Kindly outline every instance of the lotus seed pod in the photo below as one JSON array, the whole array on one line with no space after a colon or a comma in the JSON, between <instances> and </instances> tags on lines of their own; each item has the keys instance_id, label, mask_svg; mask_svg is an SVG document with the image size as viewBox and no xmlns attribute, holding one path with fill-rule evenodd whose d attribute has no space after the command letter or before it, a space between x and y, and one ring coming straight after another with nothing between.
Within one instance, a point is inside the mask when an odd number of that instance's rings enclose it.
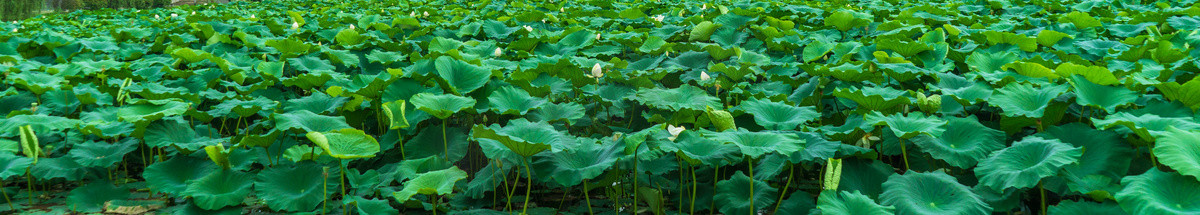
<instances>
[{"instance_id":1,"label":"lotus seed pod","mask_svg":"<svg viewBox=\"0 0 1200 215\"><path fill-rule=\"evenodd\" d=\"M596 78L598 78L603 77L603 73L602 66L598 63L597 63L592 67L591 74L592 76Z\"/></svg>"}]
</instances>

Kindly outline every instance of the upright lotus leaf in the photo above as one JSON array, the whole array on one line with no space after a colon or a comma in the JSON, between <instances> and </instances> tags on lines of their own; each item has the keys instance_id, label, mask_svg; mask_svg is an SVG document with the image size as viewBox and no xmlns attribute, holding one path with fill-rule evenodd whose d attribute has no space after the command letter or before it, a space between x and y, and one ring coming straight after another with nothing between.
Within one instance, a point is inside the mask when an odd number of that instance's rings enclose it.
<instances>
[{"instance_id":1,"label":"upright lotus leaf","mask_svg":"<svg viewBox=\"0 0 1200 215\"><path fill-rule=\"evenodd\" d=\"M219 170L212 162L206 162L198 158L186 156L175 156L165 161L152 164L142 172L142 176L150 188L160 192L171 194L177 196L182 195L189 185L195 180L205 176L211 172Z\"/></svg>"},{"instance_id":2,"label":"upright lotus leaf","mask_svg":"<svg viewBox=\"0 0 1200 215\"><path fill-rule=\"evenodd\" d=\"M392 194L400 202L407 202L414 194L437 195L441 195L450 194L453 190L455 183L460 180L464 179L468 176L466 172L455 166L448 169L441 170L424 173L405 183L403 189Z\"/></svg>"},{"instance_id":3,"label":"upright lotus leaf","mask_svg":"<svg viewBox=\"0 0 1200 215\"><path fill-rule=\"evenodd\" d=\"M715 132L704 136L722 143L731 143L737 146L743 154L752 158L757 158L765 154L774 153L778 153L786 155L791 154L799 150L802 142L795 133L779 133L763 131L757 132L752 132L742 128L735 130L729 130L722 132Z\"/></svg>"},{"instance_id":4,"label":"upright lotus leaf","mask_svg":"<svg viewBox=\"0 0 1200 215\"><path fill-rule=\"evenodd\" d=\"M1127 112L1118 112L1108 116L1104 119L1092 119L1093 124L1098 128L1107 129L1113 129L1114 127L1121 126L1126 127L1143 140L1150 141L1154 141L1157 137L1165 135L1169 127L1185 130L1195 130L1200 129L1200 124L1191 117L1164 117L1149 113L1139 115L1135 115Z\"/></svg>"},{"instance_id":5,"label":"upright lotus leaf","mask_svg":"<svg viewBox=\"0 0 1200 215\"><path fill-rule=\"evenodd\" d=\"M302 212L312 211L322 202L327 195L331 195L338 185L334 180L328 180L322 186L322 174L324 174L322 166L309 162L301 162L293 166L279 165L265 169L258 173L255 182L255 196L264 201L267 206L273 210L281 211ZM329 193L322 194L322 189Z\"/></svg>"},{"instance_id":6,"label":"upright lotus leaf","mask_svg":"<svg viewBox=\"0 0 1200 215\"><path fill-rule=\"evenodd\" d=\"M42 154L40 145L37 137L30 125L26 125L19 128L20 132L20 140L21 152L27 157L32 158L32 163L37 163L38 159Z\"/></svg>"},{"instance_id":7,"label":"upright lotus leaf","mask_svg":"<svg viewBox=\"0 0 1200 215\"><path fill-rule=\"evenodd\" d=\"M8 179L14 176L24 176L28 168L34 163L32 158L16 156L16 155L5 153L0 153L0 180Z\"/></svg>"},{"instance_id":8,"label":"upright lotus leaf","mask_svg":"<svg viewBox=\"0 0 1200 215\"><path fill-rule=\"evenodd\" d=\"M445 119L454 113L475 106L475 100L468 97L459 96L448 94L417 93L409 100L415 107L440 119Z\"/></svg>"},{"instance_id":9,"label":"upright lotus leaf","mask_svg":"<svg viewBox=\"0 0 1200 215\"><path fill-rule=\"evenodd\" d=\"M1171 172L1164 172L1152 167L1151 169L1140 175L1124 177L1120 182L1126 186L1116 194L1116 200L1125 211L1131 214L1195 214L1200 213L1200 201L1195 201L1200 198L1200 182L1195 178Z\"/></svg>"},{"instance_id":10,"label":"upright lotus leaf","mask_svg":"<svg viewBox=\"0 0 1200 215\"><path fill-rule=\"evenodd\" d=\"M619 144L609 141L604 141L604 144L596 144L591 141L587 141L580 144L576 147L562 151L548 154L540 159L537 159L533 165L535 169L550 169L550 176L554 178L554 181L564 186L574 186L578 185L585 180L595 178L603 173L614 165L624 149L624 144Z\"/></svg>"},{"instance_id":11,"label":"upright lotus leaf","mask_svg":"<svg viewBox=\"0 0 1200 215\"><path fill-rule=\"evenodd\" d=\"M396 101L383 103L381 108L385 115L389 121L389 129L397 129L406 128L410 126L410 125L406 117L407 113L406 108L406 100L398 100Z\"/></svg>"},{"instance_id":12,"label":"upright lotus leaf","mask_svg":"<svg viewBox=\"0 0 1200 215\"><path fill-rule=\"evenodd\" d=\"M834 215L850 215L865 214L888 215L894 214L895 206L884 206L877 203L868 196L856 191L853 192L845 191L823 190L818 197L817 208L821 214Z\"/></svg>"},{"instance_id":13,"label":"upright lotus leaf","mask_svg":"<svg viewBox=\"0 0 1200 215\"><path fill-rule=\"evenodd\" d=\"M943 126L947 124L947 121L935 116L926 116L920 112L910 113L906 115L902 114L894 114L885 116L879 112L874 112L867 116L866 121L876 125L887 125L895 135L903 139L909 139L917 136L921 134L925 134L937 137L942 135L946 128Z\"/></svg>"},{"instance_id":14,"label":"upright lotus leaf","mask_svg":"<svg viewBox=\"0 0 1200 215\"><path fill-rule=\"evenodd\" d=\"M947 118L945 126L945 132L938 136L922 135L912 138L913 142L932 157L946 162L950 165L966 169L976 165L978 161L986 158L991 152L1005 147L1005 133L982 125L975 116L969 116L965 118Z\"/></svg>"},{"instance_id":15,"label":"upright lotus leaf","mask_svg":"<svg viewBox=\"0 0 1200 215\"><path fill-rule=\"evenodd\" d=\"M1073 147L1058 140L1050 140L1035 136L1031 136L1014 143L1009 147L992 153L990 157L980 162L975 171L975 175L979 178L980 184L998 191L1010 188L1029 188L1035 186L1044 178L1055 175L1066 165L1077 162L1083 152L1082 148Z\"/></svg>"},{"instance_id":16,"label":"upright lotus leaf","mask_svg":"<svg viewBox=\"0 0 1200 215\"><path fill-rule=\"evenodd\" d=\"M129 153L134 151L138 146L139 142L135 138L130 138L123 141L113 143L90 141L76 145L68 152L68 156L74 159L83 166L92 167L109 167L123 160L124 156Z\"/></svg>"},{"instance_id":17,"label":"upright lotus leaf","mask_svg":"<svg viewBox=\"0 0 1200 215\"><path fill-rule=\"evenodd\" d=\"M727 111L723 110L715 110L710 105L705 108L705 113L711 123L716 127L717 131L724 131L738 128L737 127L732 114Z\"/></svg>"},{"instance_id":18,"label":"upright lotus leaf","mask_svg":"<svg viewBox=\"0 0 1200 215\"><path fill-rule=\"evenodd\" d=\"M1173 101L1178 101L1193 110L1200 109L1200 79L1194 78L1184 84L1180 84L1176 82L1168 82L1160 84L1158 87L1162 92L1165 97Z\"/></svg>"},{"instance_id":19,"label":"upright lotus leaf","mask_svg":"<svg viewBox=\"0 0 1200 215\"><path fill-rule=\"evenodd\" d=\"M706 107L721 107L720 100L715 97L708 95L704 89L690 85L684 85L676 89L647 88L638 89L634 99L644 105L656 108L675 111L684 109L697 110L705 110Z\"/></svg>"},{"instance_id":20,"label":"upright lotus leaf","mask_svg":"<svg viewBox=\"0 0 1200 215\"><path fill-rule=\"evenodd\" d=\"M91 183L86 183L70 191L67 201L67 205L75 212L86 212L93 213L100 212L104 207L107 202L114 200L124 200L130 197L129 189L122 186L116 186L108 182L93 182Z\"/></svg>"},{"instance_id":21,"label":"upright lotus leaf","mask_svg":"<svg viewBox=\"0 0 1200 215\"><path fill-rule=\"evenodd\" d=\"M774 102L767 100L752 99L742 102L737 108L750 114L754 117L756 123L768 129L777 130L792 130L801 124L821 118L821 112L817 111L815 107L798 107L778 102Z\"/></svg>"},{"instance_id":22,"label":"upright lotus leaf","mask_svg":"<svg viewBox=\"0 0 1200 215\"><path fill-rule=\"evenodd\" d=\"M276 113L271 117L275 120L275 129L287 131L290 130L294 131L311 132L323 132L351 128L346 122L345 117L339 116L329 116L321 115L305 110L301 110L280 114Z\"/></svg>"},{"instance_id":23,"label":"upright lotus leaf","mask_svg":"<svg viewBox=\"0 0 1200 215\"><path fill-rule=\"evenodd\" d=\"M491 76L491 72L484 68L467 63L449 56L441 56L434 61L435 66L438 76L440 77L439 82L444 81L443 89L447 89L456 95L463 95L471 92L483 86L488 81Z\"/></svg>"},{"instance_id":24,"label":"upright lotus leaf","mask_svg":"<svg viewBox=\"0 0 1200 215\"><path fill-rule=\"evenodd\" d=\"M757 214L757 212L773 205L775 200L778 196L777 189L762 181L755 180L747 176L740 171L736 171L730 179L717 182L716 187L716 194L712 197L715 202L724 203L717 206L722 214ZM746 189L752 186L754 190ZM754 199L753 203L750 199Z\"/></svg>"},{"instance_id":25,"label":"upright lotus leaf","mask_svg":"<svg viewBox=\"0 0 1200 215\"><path fill-rule=\"evenodd\" d=\"M822 190L838 190L841 181L842 165L843 163L841 159L830 158L826 160L826 164L824 168L822 180L821 184L823 188Z\"/></svg>"},{"instance_id":26,"label":"upright lotus leaf","mask_svg":"<svg viewBox=\"0 0 1200 215\"><path fill-rule=\"evenodd\" d=\"M995 94L988 99L988 103L993 106L1001 108L1005 116L1022 116L1034 118L1041 118L1049 104L1053 100L1061 94L1066 92L1068 88L1066 85L1057 85L1045 86L1037 88L1027 84L1018 84L1014 83L997 90Z\"/></svg>"},{"instance_id":27,"label":"upright lotus leaf","mask_svg":"<svg viewBox=\"0 0 1200 215\"><path fill-rule=\"evenodd\" d=\"M367 158L374 157L380 150L380 146L377 140L373 137L361 130L350 128L337 130L326 132L310 132L306 134L307 138L330 154L333 158L344 159Z\"/></svg>"},{"instance_id":28,"label":"upright lotus leaf","mask_svg":"<svg viewBox=\"0 0 1200 215\"><path fill-rule=\"evenodd\" d=\"M1152 151L1157 158L1159 162L1175 170L1180 174L1200 178L1200 147L1196 147L1200 142L1200 132L1183 130L1173 127L1168 127L1166 131L1159 137Z\"/></svg>"},{"instance_id":29,"label":"upright lotus leaf","mask_svg":"<svg viewBox=\"0 0 1200 215\"><path fill-rule=\"evenodd\" d=\"M510 115L524 115L530 110L538 107L546 103L546 100L542 98L531 97L529 93L522 89L511 86L507 86L493 91L488 97L490 109L496 113Z\"/></svg>"},{"instance_id":30,"label":"upright lotus leaf","mask_svg":"<svg viewBox=\"0 0 1200 215\"><path fill-rule=\"evenodd\" d=\"M893 175L882 185L885 191L880 196L881 202L885 205L896 206L896 213L907 214L969 214L984 215L992 213L992 208L968 187L959 183L955 178L940 171L925 173L914 172L910 170L903 175L899 174Z\"/></svg>"},{"instance_id":31,"label":"upright lotus leaf","mask_svg":"<svg viewBox=\"0 0 1200 215\"><path fill-rule=\"evenodd\" d=\"M541 123L531 123L523 119L518 119L509 122L509 126L501 127L494 125L490 126L476 125L472 128L471 139L485 139L498 142L505 146L514 153L524 157L529 157L551 148L551 143L559 141L559 137L557 131L547 124Z\"/></svg>"},{"instance_id":32,"label":"upright lotus leaf","mask_svg":"<svg viewBox=\"0 0 1200 215\"><path fill-rule=\"evenodd\" d=\"M217 143L219 144L205 146L204 151L211 161L218 166L224 169L228 169L231 167L230 156L230 151L226 149L223 145L225 143Z\"/></svg>"},{"instance_id":33,"label":"upright lotus leaf","mask_svg":"<svg viewBox=\"0 0 1200 215\"><path fill-rule=\"evenodd\" d=\"M1101 108L1110 113L1115 112L1117 107L1123 106L1132 103L1138 99L1140 95L1133 91L1121 86L1106 86L1093 83L1082 76L1072 76L1069 80L1075 91L1077 96L1076 101L1079 105L1097 107Z\"/></svg>"},{"instance_id":34,"label":"upright lotus leaf","mask_svg":"<svg viewBox=\"0 0 1200 215\"><path fill-rule=\"evenodd\" d=\"M906 96L910 93L906 91L897 90L889 87L864 87L862 88L848 88L850 89L840 88L836 89L831 95L840 98L848 99L857 103L860 107L876 111L885 111L892 110L902 105L911 104L911 100Z\"/></svg>"},{"instance_id":35,"label":"upright lotus leaf","mask_svg":"<svg viewBox=\"0 0 1200 215\"><path fill-rule=\"evenodd\" d=\"M1077 215L1090 215L1101 214L1124 215L1130 214L1125 211L1117 204L1113 202L1108 202L1100 203L1088 201L1084 201L1064 200L1048 208L1048 214Z\"/></svg>"},{"instance_id":36,"label":"upright lotus leaf","mask_svg":"<svg viewBox=\"0 0 1200 215\"><path fill-rule=\"evenodd\" d=\"M251 193L253 184L253 179L251 174L241 172L227 169L220 169L198 179L187 185L187 188L181 193L185 196L192 198L194 204L202 209L209 210L216 210L228 206L232 206L241 204L245 197Z\"/></svg>"}]
</instances>

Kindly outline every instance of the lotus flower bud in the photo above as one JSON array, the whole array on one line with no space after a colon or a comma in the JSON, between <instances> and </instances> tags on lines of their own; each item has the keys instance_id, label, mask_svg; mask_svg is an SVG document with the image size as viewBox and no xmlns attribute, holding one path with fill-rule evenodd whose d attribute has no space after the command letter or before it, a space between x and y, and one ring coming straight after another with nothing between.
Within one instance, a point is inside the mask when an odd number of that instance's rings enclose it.
<instances>
[{"instance_id":1,"label":"lotus flower bud","mask_svg":"<svg viewBox=\"0 0 1200 215\"><path fill-rule=\"evenodd\" d=\"M564 8L560 8L560 12L565 12Z\"/></svg>"},{"instance_id":2,"label":"lotus flower bud","mask_svg":"<svg viewBox=\"0 0 1200 215\"><path fill-rule=\"evenodd\" d=\"M503 54L503 50L500 48L496 48L493 53L493 56L498 57L499 57Z\"/></svg>"},{"instance_id":3,"label":"lotus flower bud","mask_svg":"<svg viewBox=\"0 0 1200 215\"><path fill-rule=\"evenodd\" d=\"M423 16L426 17L428 17L430 14L426 11L427 12L423 12Z\"/></svg>"},{"instance_id":4,"label":"lotus flower bud","mask_svg":"<svg viewBox=\"0 0 1200 215\"><path fill-rule=\"evenodd\" d=\"M674 141L679 135L682 131L686 130L687 129L683 126L679 126L677 127L673 125L668 125L667 130L671 136L671 137L667 138L672 141Z\"/></svg>"},{"instance_id":5,"label":"lotus flower bud","mask_svg":"<svg viewBox=\"0 0 1200 215\"><path fill-rule=\"evenodd\" d=\"M592 67L591 74L592 76L596 78L600 78L603 77L603 73L602 66L598 63L597 63Z\"/></svg>"},{"instance_id":6,"label":"lotus flower bud","mask_svg":"<svg viewBox=\"0 0 1200 215\"><path fill-rule=\"evenodd\" d=\"M707 81L711 79L711 78L707 73L702 71L700 77L701 81Z\"/></svg>"},{"instance_id":7,"label":"lotus flower bud","mask_svg":"<svg viewBox=\"0 0 1200 215\"><path fill-rule=\"evenodd\" d=\"M601 34L597 33L599 34L596 34L596 40L600 40L601 38Z\"/></svg>"},{"instance_id":8,"label":"lotus flower bud","mask_svg":"<svg viewBox=\"0 0 1200 215\"><path fill-rule=\"evenodd\" d=\"M707 4L702 4L702 6L701 10L706 10L707 8Z\"/></svg>"},{"instance_id":9,"label":"lotus flower bud","mask_svg":"<svg viewBox=\"0 0 1200 215\"><path fill-rule=\"evenodd\" d=\"M298 29L300 26L298 22L294 22L291 27L293 28L291 29Z\"/></svg>"},{"instance_id":10,"label":"lotus flower bud","mask_svg":"<svg viewBox=\"0 0 1200 215\"><path fill-rule=\"evenodd\" d=\"M533 28L531 26L525 25L523 26L527 31L532 32L533 30Z\"/></svg>"},{"instance_id":11,"label":"lotus flower bud","mask_svg":"<svg viewBox=\"0 0 1200 215\"><path fill-rule=\"evenodd\" d=\"M416 15L415 10L414 12L410 12L410 15L408 16L415 16Z\"/></svg>"},{"instance_id":12,"label":"lotus flower bud","mask_svg":"<svg viewBox=\"0 0 1200 215\"><path fill-rule=\"evenodd\" d=\"M250 18L254 19L252 18L256 18L256 16L252 14L250 17Z\"/></svg>"},{"instance_id":13,"label":"lotus flower bud","mask_svg":"<svg viewBox=\"0 0 1200 215\"><path fill-rule=\"evenodd\" d=\"M351 30L355 29L355 26L353 24L350 24L349 29L353 29Z\"/></svg>"},{"instance_id":14,"label":"lotus flower bud","mask_svg":"<svg viewBox=\"0 0 1200 215\"><path fill-rule=\"evenodd\" d=\"M159 15L155 14L154 17L155 19L159 19L161 17Z\"/></svg>"},{"instance_id":15,"label":"lotus flower bud","mask_svg":"<svg viewBox=\"0 0 1200 215\"><path fill-rule=\"evenodd\" d=\"M197 13L194 11L192 11L191 15L195 15Z\"/></svg>"}]
</instances>

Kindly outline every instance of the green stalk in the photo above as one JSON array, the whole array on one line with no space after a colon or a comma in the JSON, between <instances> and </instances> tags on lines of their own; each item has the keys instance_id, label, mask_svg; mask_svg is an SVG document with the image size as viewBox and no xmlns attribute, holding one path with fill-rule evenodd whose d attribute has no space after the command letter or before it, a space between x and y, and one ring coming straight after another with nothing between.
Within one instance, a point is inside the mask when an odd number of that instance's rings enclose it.
<instances>
[{"instance_id":1,"label":"green stalk","mask_svg":"<svg viewBox=\"0 0 1200 215\"><path fill-rule=\"evenodd\" d=\"M902 156L905 166L905 170L909 170L910 169L908 160L907 158L906 145L903 138L901 138L900 141L900 143L902 151Z\"/></svg>"},{"instance_id":2,"label":"green stalk","mask_svg":"<svg viewBox=\"0 0 1200 215\"><path fill-rule=\"evenodd\" d=\"M589 181L585 179L583 183L584 188L583 190L585 195L585 199L587 206L589 214L590 215L594 214L590 203L590 198L588 185Z\"/></svg>"},{"instance_id":3,"label":"green stalk","mask_svg":"<svg viewBox=\"0 0 1200 215\"><path fill-rule=\"evenodd\" d=\"M30 173L29 169L28 168L26 172L27 180L27 185L30 197L29 198L29 206L33 208L36 196L36 195L33 190L33 178Z\"/></svg>"},{"instance_id":4,"label":"green stalk","mask_svg":"<svg viewBox=\"0 0 1200 215\"><path fill-rule=\"evenodd\" d=\"M432 206L432 211L433 215L437 215L437 207L439 203L440 196L435 195L434 197L433 195L434 202Z\"/></svg>"},{"instance_id":5,"label":"green stalk","mask_svg":"<svg viewBox=\"0 0 1200 215\"><path fill-rule=\"evenodd\" d=\"M1038 186L1040 194L1041 200L1041 214L1045 215L1046 213L1046 200L1045 191L1041 182L1039 180Z\"/></svg>"},{"instance_id":6,"label":"green stalk","mask_svg":"<svg viewBox=\"0 0 1200 215\"><path fill-rule=\"evenodd\" d=\"M634 183L633 189L631 193L633 196L633 213L637 215L638 203L637 193L638 185L638 176L639 172L638 167L639 160L637 157L637 151L638 149L635 145L635 159L633 160L634 164L633 173L633 185Z\"/></svg>"},{"instance_id":7,"label":"green stalk","mask_svg":"<svg viewBox=\"0 0 1200 215\"><path fill-rule=\"evenodd\" d=\"M776 205L772 211L772 214L778 214L777 211L779 207L782 203L783 199L787 192L793 177L794 171L794 167L793 165L789 165L789 170L788 179L786 183L785 182L785 187L781 190L779 199L777 200Z\"/></svg>"},{"instance_id":8,"label":"green stalk","mask_svg":"<svg viewBox=\"0 0 1200 215\"><path fill-rule=\"evenodd\" d=\"M339 161L339 165L341 169L340 176L341 177L339 181L341 185L341 198L346 198L345 174L345 172L347 171L345 165L340 159ZM347 213L346 209L348 205L344 203L343 206L343 215Z\"/></svg>"},{"instance_id":9,"label":"green stalk","mask_svg":"<svg viewBox=\"0 0 1200 215\"><path fill-rule=\"evenodd\" d=\"M713 190L715 191L717 187L716 185L720 174L720 166L717 166L714 171L713 180ZM710 201L710 215L715 211L715 201Z\"/></svg>"},{"instance_id":10,"label":"green stalk","mask_svg":"<svg viewBox=\"0 0 1200 215\"><path fill-rule=\"evenodd\" d=\"M523 208L522 214L526 214L529 200L530 193L532 185L531 178L531 174L527 158L523 158L523 163L525 167L527 175L527 187L524 205Z\"/></svg>"},{"instance_id":11,"label":"green stalk","mask_svg":"<svg viewBox=\"0 0 1200 215\"><path fill-rule=\"evenodd\" d=\"M750 184L749 193L750 191L750 198L751 214L755 214L757 213L753 213L757 210L757 208L754 203L754 184L755 180L754 178L753 163L753 159L748 159L747 165L749 170Z\"/></svg>"},{"instance_id":12,"label":"green stalk","mask_svg":"<svg viewBox=\"0 0 1200 215\"><path fill-rule=\"evenodd\" d=\"M15 207L7 194L6 190L1 187L0 188L0 193L4 194L3 195L3 196L8 204L10 206L11 210L15 210Z\"/></svg>"},{"instance_id":13,"label":"green stalk","mask_svg":"<svg viewBox=\"0 0 1200 215\"><path fill-rule=\"evenodd\" d=\"M695 167L690 165L689 166L690 172L692 180L691 203L690 201L690 214L694 215L695 213L695 202L697 189L698 181L696 180L695 173Z\"/></svg>"},{"instance_id":14,"label":"green stalk","mask_svg":"<svg viewBox=\"0 0 1200 215\"><path fill-rule=\"evenodd\" d=\"M448 148L446 130L447 119L443 119L443 122L441 127L442 129L443 144L444 150L444 160L448 161Z\"/></svg>"},{"instance_id":15,"label":"green stalk","mask_svg":"<svg viewBox=\"0 0 1200 215\"><path fill-rule=\"evenodd\" d=\"M327 194L328 193L327 189L328 167L324 167L326 168L323 168L322 180L323 180L322 184L322 188L323 192L322 193L323 197L322 204L322 209L321 214L326 214L326 206L328 201Z\"/></svg>"}]
</instances>

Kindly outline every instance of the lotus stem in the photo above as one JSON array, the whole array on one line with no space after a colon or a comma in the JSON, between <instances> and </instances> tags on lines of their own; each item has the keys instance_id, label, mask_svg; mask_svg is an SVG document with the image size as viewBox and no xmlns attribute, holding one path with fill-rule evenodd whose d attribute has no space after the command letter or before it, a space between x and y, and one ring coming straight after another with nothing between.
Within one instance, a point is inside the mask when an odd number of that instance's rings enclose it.
<instances>
[{"instance_id":1,"label":"lotus stem","mask_svg":"<svg viewBox=\"0 0 1200 215\"><path fill-rule=\"evenodd\" d=\"M1041 205L1040 210L1041 208L1041 214L1045 215L1046 213L1046 200L1045 191L1043 186L1041 182L1039 180L1038 186L1041 199Z\"/></svg>"},{"instance_id":2,"label":"lotus stem","mask_svg":"<svg viewBox=\"0 0 1200 215\"><path fill-rule=\"evenodd\" d=\"M780 192L780 196L777 201L776 205L772 211L772 214L778 214L777 212L779 207L782 203L783 199L787 192L793 177L794 173L794 165L789 165L789 172L787 182L786 182L784 187Z\"/></svg>"},{"instance_id":3,"label":"lotus stem","mask_svg":"<svg viewBox=\"0 0 1200 215\"><path fill-rule=\"evenodd\" d=\"M433 202L434 200L432 207L432 211L433 215L437 215L437 207L439 202L440 196L434 195L433 198Z\"/></svg>"},{"instance_id":4,"label":"lotus stem","mask_svg":"<svg viewBox=\"0 0 1200 215\"><path fill-rule=\"evenodd\" d=\"M900 144L902 151L902 155L903 161L905 165L905 170L909 170L910 168L909 163L907 158L906 143L905 143L903 138L900 138Z\"/></svg>"},{"instance_id":5,"label":"lotus stem","mask_svg":"<svg viewBox=\"0 0 1200 215\"><path fill-rule=\"evenodd\" d=\"M755 180L754 178L753 163L753 159L751 158L752 159L748 159L747 164L749 170L750 184L749 191L750 195L750 199L751 213L753 215L757 209L755 205L754 198L754 184Z\"/></svg>"},{"instance_id":6,"label":"lotus stem","mask_svg":"<svg viewBox=\"0 0 1200 215\"><path fill-rule=\"evenodd\" d=\"M594 214L590 203L590 198L588 185L589 181L585 179L583 183L584 189L583 187L583 191L585 195L585 199L587 206L589 214L590 215Z\"/></svg>"},{"instance_id":7,"label":"lotus stem","mask_svg":"<svg viewBox=\"0 0 1200 215\"><path fill-rule=\"evenodd\" d=\"M690 214L694 215L695 213L695 202L697 189L698 181L696 180L695 173L695 167L690 165L689 166L690 172L692 180L691 200L690 207Z\"/></svg>"},{"instance_id":8,"label":"lotus stem","mask_svg":"<svg viewBox=\"0 0 1200 215\"><path fill-rule=\"evenodd\" d=\"M347 171L344 163L339 158L339 167L341 168L339 181L341 185L340 187L341 189L341 198L345 199L346 197L346 190L345 179L346 171ZM343 215L347 213L346 207L349 206L345 203L343 203Z\"/></svg>"},{"instance_id":9,"label":"lotus stem","mask_svg":"<svg viewBox=\"0 0 1200 215\"><path fill-rule=\"evenodd\" d=\"M527 178L525 201L524 204L522 214L526 214L530 195L531 187L532 187L531 174L529 166L528 158L523 158L523 163L525 167Z\"/></svg>"},{"instance_id":10,"label":"lotus stem","mask_svg":"<svg viewBox=\"0 0 1200 215\"><path fill-rule=\"evenodd\" d=\"M1 187L0 188L0 194L3 194L3 196L8 204L10 206L11 210L15 210L15 207L7 194L6 190Z\"/></svg>"},{"instance_id":11,"label":"lotus stem","mask_svg":"<svg viewBox=\"0 0 1200 215\"><path fill-rule=\"evenodd\" d=\"M32 207L34 206L36 195L34 192L33 181L33 177L31 176L29 168L26 169L27 185L29 193L29 206Z\"/></svg>"},{"instance_id":12,"label":"lotus stem","mask_svg":"<svg viewBox=\"0 0 1200 215\"><path fill-rule=\"evenodd\" d=\"M443 119L443 122L441 127L442 131L443 142L444 152L444 160L448 161L448 148L446 130L447 119Z\"/></svg>"},{"instance_id":13,"label":"lotus stem","mask_svg":"<svg viewBox=\"0 0 1200 215\"><path fill-rule=\"evenodd\" d=\"M717 187L716 183L720 174L720 166L717 166L714 171L713 174L713 190L715 191ZM715 201L710 201L710 207L709 209L710 213L708 214L712 215L715 210Z\"/></svg>"},{"instance_id":14,"label":"lotus stem","mask_svg":"<svg viewBox=\"0 0 1200 215\"><path fill-rule=\"evenodd\" d=\"M322 208L321 212L322 215L326 214L326 206L328 201L327 194L328 193L327 189L328 167L324 167L326 168L323 168L322 181L322 197L323 195L322 204Z\"/></svg>"},{"instance_id":15,"label":"lotus stem","mask_svg":"<svg viewBox=\"0 0 1200 215\"><path fill-rule=\"evenodd\" d=\"M633 189L631 193L633 196L633 200L632 204L633 210L633 214L637 214L638 208L638 198L637 194L638 184L638 176L639 172L638 167L639 160L637 157L637 152L639 147L635 146L635 159L633 160L634 164L633 173Z\"/></svg>"}]
</instances>

